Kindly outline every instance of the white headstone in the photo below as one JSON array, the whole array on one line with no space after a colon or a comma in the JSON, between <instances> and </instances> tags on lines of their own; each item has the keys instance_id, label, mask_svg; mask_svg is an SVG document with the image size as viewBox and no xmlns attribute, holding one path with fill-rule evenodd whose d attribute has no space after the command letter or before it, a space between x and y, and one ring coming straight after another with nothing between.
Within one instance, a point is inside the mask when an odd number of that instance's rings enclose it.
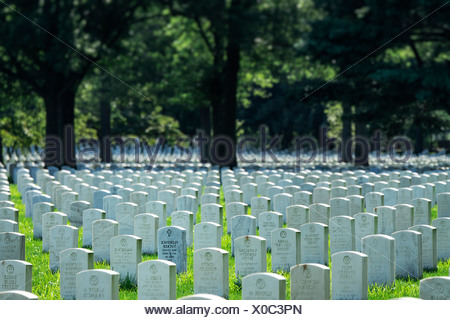
<instances>
[{"instance_id":1,"label":"white headstone","mask_svg":"<svg viewBox=\"0 0 450 320\"><path fill-rule=\"evenodd\" d=\"M17 222L12 220L6 219L0 219L0 233L3 232L17 232L19 231L19 227Z\"/></svg>"},{"instance_id":2,"label":"white headstone","mask_svg":"<svg viewBox=\"0 0 450 320\"><path fill-rule=\"evenodd\" d=\"M413 230L422 233L422 266L424 270L431 271L437 270L437 255L436 228L429 225L416 225L409 228L409 230Z\"/></svg>"},{"instance_id":3,"label":"white headstone","mask_svg":"<svg viewBox=\"0 0 450 320\"><path fill-rule=\"evenodd\" d=\"M299 230L290 228L278 228L280 229L273 230L271 234L271 249L272 267L272 271L275 272L281 270L285 272L289 272L291 267L295 266L301 262L301 235Z\"/></svg>"},{"instance_id":4,"label":"white headstone","mask_svg":"<svg viewBox=\"0 0 450 320\"><path fill-rule=\"evenodd\" d=\"M187 245L188 247L192 246L194 238L193 234L194 222L194 215L192 212L186 211L176 211L172 213L172 226L176 226L184 228L186 231L186 237Z\"/></svg>"},{"instance_id":5,"label":"white headstone","mask_svg":"<svg viewBox=\"0 0 450 320\"><path fill-rule=\"evenodd\" d=\"M142 239L133 235L119 235L112 238L110 244L110 264L111 270L118 272L120 275L120 280L123 281L128 278L131 283L137 283L137 265L141 262L142 256Z\"/></svg>"},{"instance_id":6,"label":"white headstone","mask_svg":"<svg viewBox=\"0 0 450 320\"><path fill-rule=\"evenodd\" d=\"M330 199L332 198L336 198L341 197L339 198L344 198L348 196L348 188L347 188L343 186L337 186L331 188L331 194Z\"/></svg>"},{"instance_id":7,"label":"white headstone","mask_svg":"<svg viewBox=\"0 0 450 320\"><path fill-rule=\"evenodd\" d=\"M360 195L351 195L346 197L348 198L346 199L350 200L350 216L354 216L356 214L364 212L364 197Z\"/></svg>"},{"instance_id":8,"label":"white headstone","mask_svg":"<svg viewBox=\"0 0 450 320\"><path fill-rule=\"evenodd\" d=\"M380 192L384 194L384 205L387 206L393 206L397 204L398 204L398 189L394 188L384 188L380 190L382 191Z\"/></svg>"},{"instance_id":9,"label":"white headstone","mask_svg":"<svg viewBox=\"0 0 450 320\"><path fill-rule=\"evenodd\" d=\"M437 256L437 260L446 260L450 258L450 217L444 217L442 218L438 218L432 221L432 226L436 228Z\"/></svg>"},{"instance_id":10,"label":"white headstone","mask_svg":"<svg viewBox=\"0 0 450 320\"><path fill-rule=\"evenodd\" d=\"M83 212L83 246L87 246L92 247L92 226L93 222L97 220L104 219L106 215L104 210L98 209L88 209Z\"/></svg>"},{"instance_id":11,"label":"white headstone","mask_svg":"<svg viewBox=\"0 0 450 320\"><path fill-rule=\"evenodd\" d=\"M414 208L412 205L404 204L400 204L395 206L396 212L396 225L397 231L404 230L406 230L414 224Z\"/></svg>"},{"instance_id":12,"label":"white headstone","mask_svg":"<svg viewBox=\"0 0 450 320\"><path fill-rule=\"evenodd\" d=\"M334 254L331 256L332 262L332 300L368 300L368 256L359 252L351 251L343 251Z\"/></svg>"},{"instance_id":13,"label":"white headstone","mask_svg":"<svg viewBox=\"0 0 450 320\"><path fill-rule=\"evenodd\" d=\"M0 262L0 292L5 291L18 290L30 292L32 291L32 264L28 262L19 260L11 259L5 259Z\"/></svg>"},{"instance_id":14,"label":"white headstone","mask_svg":"<svg viewBox=\"0 0 450 320\"><path fill-rule=\"evenodd\" d=\"M422 236L420 232L409 230L403 230L392 233L392 237L395 239L396 257L396 267L395 265L396 278L405 278L409 277L414 279L418 279L422 278L423 271L422 264Z\"/></svg>"},{"instance_id":15,"label":"white headstone","mask_svg":"<svg viewBox=\"0 0 450 320\"><path fill-rule=\"evenodd\" d=\"M316 187L313 192L313 203L318 203L329 204L330 199L331 195L331 191L329 188L323 187Z\"/></svg>"},{"instance_id":16,"label":"white headstone","mask_svg":"<svg viewBox=\"0 0 450 320\"><path fill-rule=\"evenodd\" d=\"M393 237L379 234L380 235L371 235L367 236L362 239L362 252L368 256L368 279L369 285L377 284L382 285L388 284L393 286L395 279L395 240Z\"/></svg>"},{"instance_id":17,"label":"white headstone","mask_svg":"<svg viewBox=\"0 0 450 320\"><path fill-rule=\"evenodd\" d=\"M176 300L176 266L173 262L162 260L149 260L138 264L138 300Z\"/></svg>"},{"instance_id":18,"label":"white headstone","mask_svg":"<svg viewBox=\"0 0 450 320\"><path fill-rule=\"evenodd\" d=\"M330 215L332 219L332 217L341 216L351 216L350 207L350 200L346 198L332 198L330 201Z\"/></svg>"},{"instance_id":19,"label":"white headstone","mask_svg":"<svg viewBox=\"0 0 450 320\"><path fill-rule=\"evenodd\" d=\"M212 222L216 223L220 225L220 234L223 235L223 206L216 204L207 204L201 206L201 221L204 222ZM230 228L230 234L231 232L231 225Z\"/></svg>"},{"instance_id":20,"label":"white headstone","mask_svg":"<svg viewBox=\"0 0 450 320\"><path fill-rule=\"evenodd\" d=\"M91 204L89 202L85 201L75 201L70 204L70 210L68 216L68 221L69 219L71 225L77 227L77 228L83 226L83 212L86 210L91 208Z\"/></svg>"},{"instance_id":21,"label":"white headstone","mask_svg":"<svg viewBox=\"0 0 450 320\"><path fill-rule=\"evenodd\" d=\"M438 277L431 277L426 279L420 280L420 299L427 300L450 300L450 276L442 276Z\"/></svg>"},{"instance_id":22,"label":"white headstone","mask_svg":"<svg viewBox=\"0 0 450 320\"><path fill-rule=\"evenodd\" d=\"M164 190L158 192L158 201L162 201L162 202L166 203L166 212L167 216L171 216L172 212L176 210L176 192L171 190Z\"/></svg>"},{"instance_id":23,"label":"white headstone","mask_svg":"<svg viewBox=\"0 0 450 320\"><path fill-rule=\"evenodd\" d=\"M116 212L116 219L119 224L119 234L124 235L134 235L134 219L138 212L138 205L134 203L128 202L123 202L118 204L117 203Z\"/></svg>"},{"instance_id":24,"label":"white headstone","mask_svg":"<svg viewBox=\"0 0 450 320\"><path fill-rule=\"evenodd\" d=\"M236 203L229 203L226 207L226 211L227 229L227 233L232 233L232 226L231 222L233 217L239 215L248 215L248 208L247 204L235 202Z\"/></svg>"},{"instance_id":25,"label":"white headstone","mask_svg":"<svg viewBox=\"0 0 450 320\"><path fill-rule=\"evenodd\" d=\"M186 272L187 268L187 252L186 233L186 229L174 226L167 226L159 229L158 232L158 259L163 260L167 260L175 263L177 267L177 273L181 273Z\"/></svg>"},{"instance_id":26,"label":"white headstone","mask_svg":"<svg viewBox=\"0 0 450 320\"><path fill-rule=\"evenodd\" d=\"M167 216L166 205L164 202L160 201L148 201L146 205L146 213L156 214L159 218L159 227L163 227L167 225Z\"/></svg>"},{"instance_id":27,"label":"white headstone","mask_svg":"<svg viewBox=\"0 0 450 320\"><path fill-rule=\"evenodd\" d=\"M257 226L259 226L259 222L258 217L262 212L265 212L270 211L270 198L266 197L253 197L251 200L251 215L255 217L257 220Z\"/></svg>"},{"instance_id":28,"label":"white headstone","mask_svg":"<svg viewBox=\"0 0 450 320\"><path fill-rule=\"evenodd\" d=\"M219 248L202 248L194 251L194 293L196 294L205 293L212 294L226 298L229 297L228 252Z\"/></svg>"},{"instance_id":29,"label":"white headstone","mask_svg":"<svg viewBox=\"0 0 450 320\"><path fill-rule=\"evenodd\" d=\"M322 223L328 225L330 217L330 212L331 210L329 205L323 204L313 204L309 206L309 210L310 222L315 222Z\"/></svg>"},{"instance_id":30,"label":"white headstone","mask_svg":"<svg viewBox=\"0 0 450 320\"><path fill-rule=\"evenodd\" d=\"M18 224L19 220L19 210L15 208L9 207L2 207L4 208L0 208L0 219L7 220L12 220L17 222Z\"/></svg>"},{"instance_id":31,"label":"white headstone","mask_svg":"<svg viewBox=\"0 0 450 320\"><path fill-rule=\"evenodd\" d=\"M51 212L44 214L42 217L42 251L44 252L48 252L50 248L50 229L55 226L58 225L66 225L68 221L68 218L66 214L58 212Z\"/></svg>"},{"instance_id":32,"label":"white headstone","mask_svg":"<svg viewBox=\"0 0 450 320\"><path fill-rule=\"evenodd\" d=\"M110 242L111 238L117 236L119 233L119 223L115 221L108 219L100 219L102 220L97 220L92 223L92 248L94 252L94 257L95 261L106 261L108 264L110 261Z\"/></svg>"},{"instance_id":33,"label":"white headstone","mask_svg":"<svg viewBox=\"0 0 450 320\"><path fill-rule=\"evenodd\" d=\"M236 215L231 220L232 231L231 236L231 253L234 257L234 240L239 237L251 235L256 235L256 218L252 216L248 215Z\"/></svg>"},{"instance_id":34,"label":"white headstone","mask_svg":"<svg viewBox=\"0 0 450 320\"><path fill-rule=\"evenodd\" d=\"M286 210L289 206L293 205L293 196L289 194L285 193L279 193L281 194L276 194L274 197L274 211L278 212L282 214L283 214L283 221L286 222L287 220L287 214Z\"/></svg>"},{"instance_id":35,"label":"white headstone","mask_svg":"<svg viewBox=\"0 0 450 320\"><path fill-rule=\"evenodd\" d=\"M342 251L355 251L356 246L355 241L355 219L347 216L338 216L336 217L330 218L329 228L330 236L330 251L332 255L335 253Z\"/></svg>"},{"instance_id":36,"label":"white headstone","mask_svg":"<svg viewBox=\"0 0 450 320\"><path fill-rule=\"evenodd\" d=\"M398 188L397 203L400 204L410 204L411 200L413 197L413 190L410 188L400 188L399 190Z\"/></svg>"},{"instance_id":37,"label":"white headstone","mask_svg":"<svg viewBox=\"0 0 450 320\"><path fill-rule=\"evenodd\" d=\"M375 208L380 206L384 206L384 194L383 194L379 192L370 192L365 195L365 198L366 212L370 213L374 213Z\"/></svg>"},{"instance_id":38,"label":"white headstone","mask_svg":"<svg viewBox=\"0 0 450 320\"><path fill-rule=\"evenodd\" d=\"M42 218L43 214L54 211L54 204L45 202L41 202L36 204L33 206L33 237L36 239L42 239Z\"/></svg>"},{"instance_id":39,"label":"white headstone","mask_svg":"<svg viewBox=\"0 0 450 320\"><path fill-rule=\"evenodd\" d=\"M446 217L450 217L450 192L445 192L447 193L442 193L437 195L437 206L438 212L437 214L438 218ZM450 186L450 183L447 183L447 186Z\"/></svg>"},{"instance_id":40,"label":"white headstone","mask_svg":"<svg viewBox=\"0 0 450 320\"><path fill-rule=\"evenodd\" d=\"M321 264L310 263L301 264L291 267L290 274L290 300L330 300L330 268L327 267Z\"/></svg>"},{"instance_id":41,"label":"white headstone","mask_svg":"<svg viewBox=\"0 0 450 320\"><path fill-rule=\"evenodd\" d=\"M234 240L235 253L235 270L236 276L243 277L250 274L267 271L266 252L266 241L264 238L257 236L244 236L238 238Z\"/></svg>"},{"instance_id":42,"label":"white headstone","mask_svg":"<svg viewBox=\"0 0 450 320\"><path fill-rule=\"evenodd\" d=\"M310 222L310 219L309 208L305 206L301 205L293 205L286 208L287 216L287 227L290 228L294 228L298 230L300 230L301 225L305 224Z\"/></svg>"},{"instance_id":43,"label":"white headstone","mask_svg":"<svg viewBox=\"0 0 450 320\"><path fill-rule=\"evenodd\" d=\"M295 193L293 199L293 204L295 204L309 206L313 203L312 200L312 193L307 191L302 191Z\"/></svg>"},{"instance_id":44,"label":"white headstone","mask_svg":"<svg viewBox=\"0 0 450 320\"><path fill-rule=\"evenodd\" d=\"M212 222L203 222L194 226L194 244L195 250L211 247L216 248L221 248L221 238L222 234L221 231L221 227L219 224Z\"/></svg>"},{"instance_id":45,"label":"white headstone","mask_svg":"<svg viewBox=\"0 0 450 320\"><path fill-rule=\"evenodd\" d=\"M104 205L104 198L107 196L111 195L111 192L107 190L98 190L93 193L93 208L104 210L103 203Z\"/></svg>"},{"instance_id":46,"label":"white headstone","mask_svg":"<svg viewBox=\"0 0 450 320\"><path fill-rule=\"evenodd\" d=\"M49 265L52 272L56 272L59 268L60 264L60 252L66 249L78 247L78 238L79 232L78 228L72 226L64 225L56 225L50 229L50 236L49 259Z\"/></svg>"},{"instance_id":47,"label":"white headstone","mask_svg":"<svg viewBox=\"0 0 450 320\"><path fill-rule=\"evenodd\" d=\"M260 236L266 239L266 243L267 249L271 248L271 232L276 229L282 228L283 224L283 218L282 214L276 212L270 211L260 213L259 218L259 236Z\"/></svg>"},{"instance_id":48,"label":"white headstone","mask_svg":"<svg viewBox=\"0 0 450 320\"><path fill-rule=\"evenodd\" d=\"M426 225L431 225L431 200L423 198L417 198L411 200L411 204L414 208L414 218L413 225L425 224Z\"/></svg>"},{"instance_id":49,"label":"white headstone","mask_svg":"<svg viewBox=\"0 0 450 320\"><path fill-rule=\"evenodd\" d=\"M278 274L270 273L262 272L264 273L255 273L245 276L242 280L242 300L286 300L286 278Z\"/></svg>"},{"instance_id":50,"label":"white headstone","mask_svg":"<svg viewBox=\"0 0 450 320\"><path fill-rule=\"evenodd\" d=\"M79 248L71 248L60 251L60 294L61 298L67 300L71 300L75 299L76 295L76 279L77 273L85 270L94 269L94 253L90 250Z\"/></svg>"},{"instance_id":51,"label":"white headstone","mask_svg":"<svg viewBox=\"0 0 450 320\"><path fill-rule=\"evenodd\" d=\"M143 213L135 216L134 221L134 235L142 239L142 254L153 254L157 253L157 232L159 228L159 218L157 215L148 213Z\"/></svg>"},{"instance_id":52,"label":"white headstone","mask_svg":"<svg viewBox=\"0 0 450 320\"><path fill-rule=\"evenodd\" d=\"M76 300L119 300L119 278L120 276L118 272L107 270L98 269L94 270L87 270L77 273L76 278Z\"/></svg>"},{"instance_id":53,"label":"white headstone","mask_svg":"<svg viewBox=\"0 0 450 320\"><path fill-rule=\"evenodd\" d=\"M328 226L324 224L320 223L309 223L301 226L300 230L301 234L301 263L316 263L326 265L328 265Z\"/></svg>"},{"instance_id":54,"label":"white headstone","mask_svg":"<svg viewBox=\"0 0 450 320\"><path fill-rule=\"evenodd\" d=\"M355 237L356 251L361 252L361 241L364 237L378 233L378 217L376 214L368 213L360 213L354 216L355 222Z\"/></svg>"},{"instance_id":55,"label":"white headstone","mask_svg":"<svg viewBox=\"0 0 450 320\"><path fill-rule=\"evenodd\" d=\"M390 235L397 230L396 223L396 209L393 207L386 206L382 206L374 209L374 213L378 216L378 233L386 235Z\"/></svg>"},{"instance_id":56,"label":"white headstone","mask_svg":"<svg viewBox=\"0 0 450 320\"><path fill-rule=\"evenodd\" d=\"M68 215L70 214L70 206L72 202L78 201L78 193L70 191L63 191L61 194L61 199L59 202L61 203L61 207L59 208L57 204L57 208L62 212Z\"/></svg>"}]
</instances>

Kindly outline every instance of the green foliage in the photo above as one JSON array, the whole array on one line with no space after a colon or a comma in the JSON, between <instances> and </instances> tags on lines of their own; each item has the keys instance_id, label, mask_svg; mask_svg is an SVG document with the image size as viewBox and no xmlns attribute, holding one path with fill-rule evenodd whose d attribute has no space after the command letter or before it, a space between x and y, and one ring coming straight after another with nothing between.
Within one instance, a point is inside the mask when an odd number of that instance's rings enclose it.
<instances>
[{"instance_id":1,"label":"green foliage","mask_svg":"<svg viewBox=\"0 0 450 320\"><path fill-rule=\"evenodd\" d=\"M322 17L311 23L312 31L308 36L303 52L321 63L336 67L340 75L315 94L322 100L332 100L355 106L354 113L344 115L365 126L367 136L377 129L384 131L388 136L407 135L414 139L416 152L420 152L424 146L424 142L434 134L450 130L448 94L450 90L449 79L449 54L450 45L447 22L450 17L448 11L444 8L427 17L433 11L443 5L444 1L358 1L329 0L316 2L316 8L322 13Z\"/></svg>"},{"instance_id":2,"label":"green foliage","mask_svg":"<svg viewBox=\"0 0 450 320\"><path fill-rule=\"evenodd\" d=\"M294 136L311 135L318 138L318 127L328 124L332 136L340 135L343 118L359 124L367 136L379 128L388 136L407 135L415 140L416 151L433 146L435 134L450 132L449 95L450 88L449 65L448 9L442 8L420 22L414 24L446 2L441 0L385 1L328 0L322 1L272 0L248 0L199 2L190 0L130 1L48 1L31 4L24 0L15 2L11 6L105 69L101 69L3 4L0 10L0 84L0 130L7 146L26 146L40 143L44 134L46 108L71 108L70 99L75 97L75 137L95 138L102 135L102 106L107 105L111 110L111 135L153 138L164 136L172 145L178 137L194 134L200 128L210 133L222 122L217 120L217 107L230 103L222 112L227 124L238 136L255 133L262 124L266 124L271 134L283 135L282 148L288 148ZM236 89L230 80L228 51L230 42L238 47ZM62 117L49 129L60 131L60 124L72 120L63 118L64 112L50 112ZM339 116L336 106L351 106ZM233 112L233 95L238 106L236 118Z\"/></svg>"},{"instance_id":3,"label":"green foliage","mask_svg":"<svg viewBox=\"0 0 450 320\"><path fill-rule=\"evenodd\" d=\"M0 89L0 134L3 140L4 145L16 148L19 147L26 147L32 145L41 145L45 130L45 120L44 105L42 99L33 94L25 95L21 95L21 89L17 83L9 83L5 82L0 82L0 86L3 90Z\"/></svg>"}]
</instances>

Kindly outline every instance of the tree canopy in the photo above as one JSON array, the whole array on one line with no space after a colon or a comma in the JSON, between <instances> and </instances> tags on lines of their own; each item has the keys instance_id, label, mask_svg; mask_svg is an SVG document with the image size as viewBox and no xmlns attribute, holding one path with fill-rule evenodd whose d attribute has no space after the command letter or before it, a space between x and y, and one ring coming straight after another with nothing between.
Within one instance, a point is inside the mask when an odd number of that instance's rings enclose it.
<instances>
[{"instance_id":1,"label":"tree canopy","mask_svg":"<svg viewBox=\"0 0 450 320\"><path fill-rule=\"evenodd\" d=\"M267 125L271 134L284 136L280 148L290 148L294 137L309 135L321 142L321 128L328 125L330 135L340 136L344 142L356 135L370 136L379 129L389 137L404 135L411 137L416 152L437 147L437 140L449 139L450 126L449 103L450 81L450 10L444 1L302 0L226 0L200 2L191 0L123 1L88 0L72 1L20 1L0 4L0 145L17 148L37 145L48 149L47 165L75 165L74 151L76 138L85 137L103 139L109 136L144 137L151 140L163 135L169 144L175 144L178 138L193 135L200 129L209 137L228 136L235 145L239 136L255 133L262 124ZM56 151L46 137L55 137L63 141L63 148ZM100 156L103 161L112 161L106 147ZM226 164L234 166L237 160L233 155ZM349 156L343 152L341 160L351 162ZM75 126L75 137L65 129ZM219 147L219 153L223 158L228 151ZM204 160L215 162L205 153Z\"/></svg>"}]
</instances>

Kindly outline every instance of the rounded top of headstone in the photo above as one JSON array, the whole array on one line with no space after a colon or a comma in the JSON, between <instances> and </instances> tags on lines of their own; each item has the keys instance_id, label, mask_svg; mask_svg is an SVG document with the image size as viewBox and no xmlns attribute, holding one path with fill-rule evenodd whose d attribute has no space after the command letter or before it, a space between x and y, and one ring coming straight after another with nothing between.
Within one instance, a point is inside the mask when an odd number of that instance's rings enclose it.
<instances>
[{"instance_id":1,"label":"rounded top of headstone","mask_svg":"<svg viewBox=\"0 0 450 320\"><path fill-rule=\"evenodd\" d=\"M177 300L227 300L224 298L216 295L210 294L193 294L195 295L191 295L183 297Z\"/></svg>"},{"instance_id":2,"label":"rounded top of headstone","mask_svg":"<svg viewBox=\"0 0 450 320\"><path fill-rule=\"evenodd\" d=\"M10 291L6 291L0 292L0 300L38 300L38 296L26 291L17 290L14 290Z\"/></svg>"}]
</instances>

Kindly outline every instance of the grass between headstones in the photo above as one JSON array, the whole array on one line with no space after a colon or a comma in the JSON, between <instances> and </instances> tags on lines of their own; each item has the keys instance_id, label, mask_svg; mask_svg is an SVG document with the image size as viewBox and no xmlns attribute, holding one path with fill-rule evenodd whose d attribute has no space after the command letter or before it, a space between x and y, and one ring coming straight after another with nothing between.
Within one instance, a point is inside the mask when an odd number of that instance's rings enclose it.
<instances>
[{"instance_id":1,"label":"grass between headstones","mask_svg":"<svg viewBox=\"0 0 450 320\"><path fill-rule=\"evenodd\" d=\"M25 207L19 194L16 185L11 185L11 200L15 203L15 207L19 210L19 232L24 234L26 238L26 261L32 263L33 267L33 276L32 293L36 294L41 300L60 300L60 280L59 271L53 274L49 267L49 253L42 253L42 241L33 239L33 226L31 218L25 218ZM394 286L370 286L368 297L371 300L380 300L404 297L419 297L419 280L401 280L395 280ZM182 274L177 274L177 298L193 294L194 290L193 248L189 247L187 253L187 272ZM242 296L240 281L237 280L234 268L235 259L229 254L229 300L240 300ZM122 300L137 300L137 287L130 282L125 282L121 284L119 298ZM222 239L222 249L231 252L231 237L227 232L227 224L224 197L221 189L220 198L220 203L224 208L224 235ZM438 276L448 276L448 271L450 267L450 260L445 261L439 261L437 271L423 273L423 278ZM286 287L287 299L290 299L290 277L289 273L277 272L286 278ZM104 262L97 263L93 266L97 269L110 269L110 265ZM157 254L152 255L143 255L142 261L152 260L157 259ZM267 254L267 269L269 273L271 269L271 255L269 251ZM78 243L80 248L82 247L82 241L83 229L80 227ZM432 207L432 220L437 219L437 207ZM201 221L200 210L197 213L197 222ZM331 257L329 257L329 264L331 267ZM167 225L171 225L170 217ZM249 214L251 214L251 208L249 208ZM259 235L259 229L256 234Z\"/></svg>"}]
</instances>

